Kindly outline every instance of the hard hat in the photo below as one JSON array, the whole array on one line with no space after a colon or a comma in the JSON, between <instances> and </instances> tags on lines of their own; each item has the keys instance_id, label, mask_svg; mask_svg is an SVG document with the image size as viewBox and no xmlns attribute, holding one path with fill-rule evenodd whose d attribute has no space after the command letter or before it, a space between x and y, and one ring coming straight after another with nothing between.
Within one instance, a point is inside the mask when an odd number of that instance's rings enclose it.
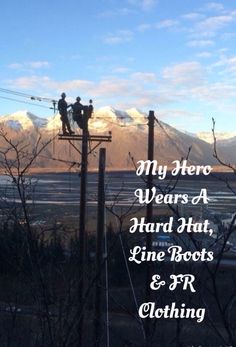
<instances>
[{"instance_id":1,"label":"hard hat","mask_svg":"<svg viewBox=\"0 0 236 347\"><path fill-rule=\"evenodd\" d=\"M66 93L65 95L64 91L61 95L61 97L66 97Z\"/></svg>"}]
</instances>

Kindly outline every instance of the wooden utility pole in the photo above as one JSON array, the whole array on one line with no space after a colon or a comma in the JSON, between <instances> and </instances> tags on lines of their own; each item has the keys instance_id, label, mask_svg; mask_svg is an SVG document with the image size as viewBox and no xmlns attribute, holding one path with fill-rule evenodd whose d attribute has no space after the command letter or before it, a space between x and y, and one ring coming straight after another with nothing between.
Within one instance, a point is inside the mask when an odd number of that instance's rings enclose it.
<instances>
[{"instance_id":1,"label":"wooden utility pole","mask_svg":"<svg viewBox=\"0 0 236 347\"><path fill-rule=\"evenodd\" d=\"M95 296L95 306L94 329L94 347L101 347L102 327L102 270L102 266L104 249L103 245L104 237L104 229L105 207L105 186L104 184L105 174L106 148L101 148L99 152L99 167L98 190L98 196L97 219L97 239L96 262L96 270L97 278Z\"/></svg>"},{"instance_id":2,"label":"wooden utility pole","mask_svg":"<svg viewBox=\"0 0 236 347\"><path fill-rule=\"evenodd\" d=\"M85 107L84 112L83 121L84 119L83 130L82 135L65 135L59 134L58 139L66 141L77 141L82 142L81 165L80 197L80 211L79 234L79 245L78 266L79 270L78 277L78 302L80 314L80 318L78 322L78 340L77 347L83 347L84 345L83 337L84 333L84 291L85 283L84 285L85 269L85 246L86 224L86 218L87 182L88 160L88 142L97 142L97 145L89 151L92 152L98 146L103 142L111 142L112 138L111 133L108 135L89 135L88 129L89 107Z\"/></svg>"},{"instance_id":3,"label":"wooden utility pole","mask_svg":"<svg viewBox=\"0 0 236 347\"><path fill-rule=\"evenodd\" d=\"M149 111L148 124L148 158L146 158L150 161L154 161L154 121L155 117L154 115L154 111ZM152 273L152 268L151 263L147 262L146 281L146 302L150 302L151 300L151 290L150 286ZM153 214L153 203L152 201L146 205L146 223L150 223L152 222ZM150 347L151 324L151 320L147 318L146 323L146 330L145 328L146 336L146 347ZM151 165L147 179L147 189L151 190L153 186L152 166ZM146 247L147 251L151 251L152 249L152 234L150 233L146 233Z\"/></svg>"},{"instance_id":4,"label":"wooden utility pole","mask_svg":"<svg viewBox=\"0 0 236 347\"><path fill-rule=\"evenodd\" d=\"M85 236L86 214L86 201L87 179L88 157L88 118L85 116L82 137L82 143L81 166L80 191L80 212L79 235L79 244L78 265L79 271L78 278L79 282L78 283L78 301L81 312L83 312L84 287L85 263ZM84 315L81 313L80 320L78 326L78 345L79 347L83 345L83 325Z\"/></svg>"}]
</instances>

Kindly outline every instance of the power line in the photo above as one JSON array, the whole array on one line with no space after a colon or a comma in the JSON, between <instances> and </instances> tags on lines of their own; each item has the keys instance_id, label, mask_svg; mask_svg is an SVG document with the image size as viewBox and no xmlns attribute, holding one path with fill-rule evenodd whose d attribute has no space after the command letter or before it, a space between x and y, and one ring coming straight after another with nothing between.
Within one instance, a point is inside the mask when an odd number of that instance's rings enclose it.
<instances>
[{"instance_id":1,"label":"power line","mask_svg":"<svg viewBox=\"0 0 236 347\"><path fill-rule=\"evenodd\" d=\"M100 117L94 116L96 117L92 118L95 122L97 119L106 121L107 123L116 125L120 127L124 127L137 126L145 126L148 124L146 123L127 124L120 124L116 122L109 120L111 117L110 118L106 117L102 118L104 117Z\"/></svg>"},{"instance_id":2,"label":"power line","mask_svg":"<svg viewBox=\"0 0 236 347\"><path fill-rule=\"evenodd\" d=\"M49 102L57 102L54 100L49 98L36 96L34 95L32 95L25 93L17 91L9 90L11 89L0 88L0 92L1 92L14 95L22 97L29 98L32 100L42 101Z\"/></svg>"},{"instance_id":3,"label":"power line","mask_svg":"<svg viewBox=\"0 0 236 347\"><path fill-rule=\"evenodd\" d=\"M56 102L56 100L44 97L41 97L21 92L8 89L4 88L0 88L0 92L13 95L16 96L25 98L29 98L30 100L47 102L53 103L53 107L49 107L42 105L35 104L31 102L26 101L12 98L8 97L0 96L1 99L3 99L17 102L35 106L54 110L55 113L56 109L57 100ZM114 124L120 127L135 126L140 126L147 125L147 123L126 124L119 124L110 120L112 116L101 117L95 116L95 119L99 119L106 120L109 124ZM125 116L121 116L117 118L122 121L123 120L140 119L140 116L134 116L130 117L129 115Z\"/></svg>"},{"instance_id":4,"label":"power line","mask_svg":"<svg viewBox=\"0 0 236 347\"><path fill-rule=\"evenodd\" d=\"M176 140L174 140L166 130L160 121L155 117L155 120L161 129L165 134L170 141L176 149L179 154L184 157L185 157L186 153L184 153L183 148L182 150L178 144L177 144Z\"/></svg>"},{"instance_id":5,"label":"power line","mask_svg":"<svg viewBox=\"0 0 236 347\"><path fill-rule=\"evenodd\" d=\"M126 116L116 117L121 120L126 119L132 120L133 119L140 119L140 116L132 116L132 117L128 115ZM103 118L96 115L95 117L98 119L102 119ZM113 118L113 116L106 115L106 117L111 118ZM145 119L148 121L148 118L146 117L142 117Z\"/></svg>"},{"instance_id":6,"label":"power line","mask_svg":"<svg viewBox=\"0 0 236 347\"><path fill-rule=\"evenodd\" d=\"M44 105L34 104L34 103L22 100L11 98L0 95L0 98L3 99L12 101L25 104L32 105L34 106L43 108L48 109L54 110L54 107L49 107ZM107 118L97 117L93 118L96 120L97 119L105 120L107 123L117 125L115 126L124 127L133 126L137 126L148 125L145 123L127 124L121 124L114 122L111 121Z\"/></svg>"},{"instance_id":7,"label":"power line","mask_svg":"<svg viewBox=\"0 0 236 347\"><path fill-rule=\"evenodd\" d=\"M3 99L12 101L31 105L38 107L49 109L53 109L52 110L55 108L51 107L47 107L49 106L35 104L31 102L26 101L12 98L2 96L1 94L0 97L2 99Z\"/></svg>"},{"instance_id":8,"label":"power line","mask_svg":"<svg viewBox=\"0 0 236 347\"><path fill-rule=\"evenodd\" d=\"M56 100L45 97L37 96L26 93L21 92L8 89L4 88L0 88L0 92L10 94L17 96L31 99L31 100L48 102L53 103L54 106L57 102ZM134 119L140 119L140 116L134 116L130 117L127 113L127 116L122 116L118 117L118 119L122 120L129 119L127 120ZM0 97L4 99L20 102L25 103L27 103L20 100L12 99L2 96ZM98 119L106 119L106 117L109 119L113 117L111 116L106 116L105 118L96 116L95 118ZM146 125L146 123L137 123L139 124L134 124L137 125ZM34 105L36 105L32 103L30 103L28 104ZM55 109L53 108L55 107L51 108L49 109ZM45 106L40 106L43 107L47 107Z\"/></svg>"},{"instance_id":9,"label":"power line","mask_svg":"<svg viewBox=\"0 0 236 347\"><path fill-rule=\"evenodd\" d=\"M135 305L135 306L138 313L138 302L134 286L133 281L130 270L129 265L127 261L125 249L122 237L122 232L119 231L118 218L119 217L115 214L114 213L117 230L117 235L118 235L121 247L122 254L123 256L126 269L129 281L129 283L133 297ZM112 196L110 185L111 178L109 174L106 174L106 183L107 189L110 195ZM146 339L145 332L144 328L143 323L139 316L138 315L138 319L141 325L142 330L144 338L144 340ZM115 206L116 201L114 197L113 205ZM108 181L107 179L108 177L109 179ZM107 228L107 223L106 226Z\"/></svg>"}]
</instances>

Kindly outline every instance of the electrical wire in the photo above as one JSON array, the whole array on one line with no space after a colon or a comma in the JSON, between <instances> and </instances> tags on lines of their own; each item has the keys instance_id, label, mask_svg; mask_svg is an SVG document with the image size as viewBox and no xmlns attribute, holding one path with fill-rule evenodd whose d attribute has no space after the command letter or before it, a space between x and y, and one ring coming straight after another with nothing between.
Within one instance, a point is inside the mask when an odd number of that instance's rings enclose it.
<instances>
[{"instance_id":1,"label":"electrical wire","mask_svg":"<svg viewBox=\"0 0 236 347\"><path fill-rule=\"evenodd\" d=\"M21 92L17 91L9 90L11 89L0 88L0 92L1 92L14 95L22 97L29 98L32 100L42 101L49 102L57 102L54 100L49 98L36 96Z\"/></svg>"},{"instance_id":2,"label":"electrical wire","mask_svg":"<svg viewBox=\"0 0 236 347\"><path fill-rule=\"evenodd\" d=\"M167 137L175 147L180 155L184 157L185 157L186 153L184 153L184 151L179 147L177 143L170 135L165 129L164 127L159 120L155 117L154 117L156 122L159 126L162 131L164 132Z\"/></svg>"},{"instance_id":3,"label":"electrical wire","mask_svg":"<svg viewBox=\"0 0 236 347\"><path fill-rule=\"evenodd\" d=\"M123 116L121 117L116 117L120 120L124 120L126 119L130 120L135 119L140 119L140 117L138 116L133 116L131 117L127 116ZM106 115L105 117L95 115L95 116L91 118L98 119L108 119L113 118L115 117L110 115ZM148 122L148 118L142 117L145 119L147 119ZM145 122L144 124L146 124Z\"/></svg>"},{"instance_id":4,"label":"electrical wire","mask_svg":"<svg viewBox=\"0 0 236 347\"><path fill-rule=\"evenodd\" d=\"M134 286L130 271L129 266L126 255L123 241L122 236L120 232L118 232L120 242L121 246L122 253L124 260L127 273L129 280L130 285L132 294L137 312L138 312L138 301L136 295ZM138 319L140 323L144 339L145 340L146 340L146 336L145 331L142 320L141 319L138 314ZM106 185L110 196L111 195L110 185L110 180L108 180ZM116 216L115 219L117 228L118 230L118 221ZM107 177L107 174L106 175Z\"/></svg>"},{"instance_id":5,"label":"electrical wire","mask_svg":"<svg viewBox=\"0 0 236 347\"><path fill-rule=\"evenodd\" d=\"M0 92L1 92L5 93L10 94L21 97L29 98L32 100L39 101L43 101L53 103L55 102L56 103L57 101L53 99L45 97L37 96L21 92L8 89L4 88L0 88ZM119 119L128 119L132 118L132 119L136 118L140 118L140 116L134 116L130 117L129 115L125 116L120 116ZM96 115L96 118L105 119L102 117L97 117ZM111 118L110 116L109 118ZM143 125L142 123L141 125Z\"/></svg>"},{"instance_id":6,"label":"electrical wire","mask_svg":"<svg viewBox=\"0 0 236 347\"><path fill-rule=\"evenodd\" d=\"M31 105L38 107L44 108L47 109L55 109L52 107L47 107L49 106L35 104L31 102L26 101L12 98L2 96L1 94L0 97L2 99L4 99L12 101L26 104Z\"/></svg>"},{"instance_id":7,"label":"electrical wire","mask_svg":"<svg viewBox=\"0 0 236 347\"><path fill-rule=\"evenodd\" d=\"M145 126L148 124L146 123L127 124L120 124L109 120L109 118L103 118L101 117L98 119L105 120L107 123L112 124L123 128L133 126Z\"/></svg>"},{"instance_id":8,"label":"electrical wire","mask_svg":"<svg viewBox=\"0 0 236 347\"><path fill-rule=\"evenodd\" d=\"M37 96L26 93L21 92L8 89L4 88L0 88L0 92L3 93L10 94L16 96L25 98L29 98L30 100L47 102L52 103L53 103L53 107L51 107L48 109L53 109L55 112L55 106L57 102L56 100L45 97ZM39 105L25 101L17 99L1 96L0 97L0 98L17 102L36 106L45 108L49 107L43 105ZM130 117L129 115L125 116L121 116L120 115L119 120L125 120L136 119L140 119L140 116L134 116ZM108 117L110 116L102 117L96 116L95 119L109 120L113 117L112 116ZM146 125L146 123L138 123L136 124L129 124L130 127L131 126L135 126ZM117 123L110 121L111 124L115 124L121 126L119 127L124 127L129 126L127 125L117 124Z\"/></svg>"}]
</instances>

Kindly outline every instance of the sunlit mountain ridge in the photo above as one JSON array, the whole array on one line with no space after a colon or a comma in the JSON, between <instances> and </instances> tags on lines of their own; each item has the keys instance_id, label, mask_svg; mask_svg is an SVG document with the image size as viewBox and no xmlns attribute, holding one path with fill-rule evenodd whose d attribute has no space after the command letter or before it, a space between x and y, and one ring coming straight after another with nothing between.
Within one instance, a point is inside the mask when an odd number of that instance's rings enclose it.
<instances>
[{"instance_id":1,"label":"sunlit mountain ridge","mask_svg":"<svg viewBox=\"0 0 236 347\"><path fill-rule=\"evenodd\" d=\"M147 155L147 149L148 115L140 110L133 108L124 111L115 109L109 106L98 109L94 112L93 116L89 121L89 128L90 134L99 134L103 135L108 134L108 130L112 132L112 142L100 144L107 149L107 167L111 169L132 169L134 167L131 157L135 160L145 159ZM210 141L210 133L190 134L179 130L161 121L155 122L155 158L160 163L170 163L174 160L184 158L191 147L189 161L194 164L209 164L214 165L218 163L213 156L213 147ZM12 140L23 141L27 139L30 147L34 146L36 140L41 134L43 142L47 141L61 131L61 122L59 113L47 118L41 118L27 111L19 111L12 114L0 116L0 126L2 130L6 132L8 137ZM80 162L80 155L69 145L67 141L60 141L56 138L48 146L43 156L39 157L34 166L41 168L54 167L67 167L66 161L71 162ZM222 154L224 159L232 163L236 163L236 155L234 150L236 138L233 132L231 135L226 133L220 135L218 143L219 153ZM97 167L98 148L96 150L89 158L89 163L91 169ZM70 121L75 132L81 134L81 131L73 121L70 114ZM81 143L75 141L77 147L81 147ZM0 145L3 145L3 139L0 139Z\"/></svg>"}]
</instances>

